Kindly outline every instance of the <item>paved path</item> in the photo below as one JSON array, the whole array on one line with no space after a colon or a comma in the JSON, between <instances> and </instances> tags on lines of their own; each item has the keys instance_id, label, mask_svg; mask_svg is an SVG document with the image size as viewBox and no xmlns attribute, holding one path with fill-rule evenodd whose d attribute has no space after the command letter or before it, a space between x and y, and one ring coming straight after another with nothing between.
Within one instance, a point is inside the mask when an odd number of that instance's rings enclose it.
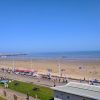
<instances>
[{"instance_id":1,"label":"paved path","mask_svg":"<svg viewBox=\"0 0 100 100\"><path fill-rule=\"evenodd\" d=\"M40 78L41 79L34 78L33 76L29 76L19 75L20 74L17 75L13 73L10 74L6 72L7 73L5 73L1 71L0 72L0 77L5 77L9 79L23 81L24 82L36 84L44 86L50 87L54 86L54 82L52 80ZM56 85L57 86L64 85L67 83L62 82L58 82L57 80ZM69 81L74 82L80 82L80 80L70 79L68 79L68 82L71 82ZM86 83L87 83L87 82L86 81Z\"/></svg>"},{"instance_id":2,"label":"paved path","mask_svg":"<svg viewBox=\"0 0 100 100\"><path fill-rule=\"evenodd\" d=\"M28 97L24 94L8 89L5 89L1 87L0 88L0 96L1 96L8 100L14 100L14 95L16 95L18 99L16 100L26 100L26 97ZM29 100L37 100L32 97L29 97ZM4 96L4 93L6 93L6 96Z\"/></svg>"}]
</instances>

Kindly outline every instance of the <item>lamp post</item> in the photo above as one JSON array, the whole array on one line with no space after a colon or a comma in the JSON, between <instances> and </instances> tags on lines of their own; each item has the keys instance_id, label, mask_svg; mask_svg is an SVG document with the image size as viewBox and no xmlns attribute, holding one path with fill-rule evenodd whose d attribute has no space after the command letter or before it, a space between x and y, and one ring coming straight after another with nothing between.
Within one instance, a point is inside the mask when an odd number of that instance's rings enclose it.
<instances>
[{"instance_id":1,"label":"lamp post","mask_svg":"<svg viewBox=\"0 0 100 100\"><path fill-rule=\"evenodd\" d=\"M32 65L32 58L29 59L31 60L30 64L31 70L33 66Z\"/></svg>"},{"instance_id":2,"label":"lamp post","mask_svg":"<svg viewBox=\"0 0 100 100\"><path fill-rule=\"evenodd\" d=\"M61 67L59 63L58 65L59 77L61 76Z\"/></svg>"},{"instance_id":3,"label":"lamp post","mask_svg":"<svg viewBox=\"0 0 100 100\"><path fill-rule=\"evenodd\" d=\"M13 60L12 63L12 72L16 71L15 70L15 64L14 57L11 59Z\"/></svg>"}]
</instances>

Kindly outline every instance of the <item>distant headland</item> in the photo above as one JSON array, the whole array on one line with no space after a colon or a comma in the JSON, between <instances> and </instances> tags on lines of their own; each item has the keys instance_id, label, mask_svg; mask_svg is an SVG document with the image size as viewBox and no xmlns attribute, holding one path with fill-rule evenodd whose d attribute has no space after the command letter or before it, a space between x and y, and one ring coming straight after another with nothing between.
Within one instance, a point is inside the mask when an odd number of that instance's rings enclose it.
<instances>
[{"instance_id":1,"label":"distant headland","mask_svg":"<svg viewBox=\"0 0 100 100\"><path fill-rule=\"evenodd\" d=\"M20 55L24 56L22 55L29 55L25 53L20 53L8 54L10 53L6 54L8 53L5 54L1 53L0 56L1 57L14 56L22 56Z\"/></svg>"}]
</instances>

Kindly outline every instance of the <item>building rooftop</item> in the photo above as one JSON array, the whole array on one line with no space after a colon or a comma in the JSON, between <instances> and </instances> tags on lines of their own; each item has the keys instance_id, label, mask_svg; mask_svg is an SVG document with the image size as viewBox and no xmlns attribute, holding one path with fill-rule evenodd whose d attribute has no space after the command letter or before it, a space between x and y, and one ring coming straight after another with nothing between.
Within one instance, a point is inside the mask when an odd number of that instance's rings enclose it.
<instances>
[{"instance_id":1,"label":"building rooftop","mask_svg":"<svg viewBox=\"0 0 100 100\"><path fill-rule=\"evenodd\" d=\"M100 100L100 86L91 85L82 83L71 82L66 85L62 86L52 87L53 90L55 90L67 93L76 95L86 97L92 99Z\"/></svg>"}]
</instances>

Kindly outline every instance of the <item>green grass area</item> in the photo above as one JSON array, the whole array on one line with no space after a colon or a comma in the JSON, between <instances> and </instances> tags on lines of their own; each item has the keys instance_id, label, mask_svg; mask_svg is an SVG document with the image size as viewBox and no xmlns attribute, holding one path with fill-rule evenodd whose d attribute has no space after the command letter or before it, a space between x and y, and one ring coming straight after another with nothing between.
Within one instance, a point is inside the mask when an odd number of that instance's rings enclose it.
<instances>
[{"instance_id":1,"label":"green grass area","mask_svg":"<svg viewBox=\"0 0 100 100\"><path fill-rule=\"evenodd\" d=\"M37 85L35 85L28 83L18 81L14 81L10 83L9 84L9 89L11 89L25 94L29 93L30 96L36 97L37 94L37 97L41 100L51 100L53 97L53 90L52 90L49 88Z\"/></svg>"},{"instance_id":2,"label":"green grass area","mask_svg":"<svg viewBox=\"0 0 100 100\"><path fill-rule=\"evenodd\" d=\"M3 87L4 85L5 84L1 84L0 82L0 87Z\"/></svg>"},{"instance_id":3,"label":"green grass area","mask_svg":"<svg viewBox=\"0 0 100 100\"><path fill-rule=\"evenodd\" d=\"M7 100L5 99L1 97L0 96L0 100Z\"/></svg>"}]
</instances>

